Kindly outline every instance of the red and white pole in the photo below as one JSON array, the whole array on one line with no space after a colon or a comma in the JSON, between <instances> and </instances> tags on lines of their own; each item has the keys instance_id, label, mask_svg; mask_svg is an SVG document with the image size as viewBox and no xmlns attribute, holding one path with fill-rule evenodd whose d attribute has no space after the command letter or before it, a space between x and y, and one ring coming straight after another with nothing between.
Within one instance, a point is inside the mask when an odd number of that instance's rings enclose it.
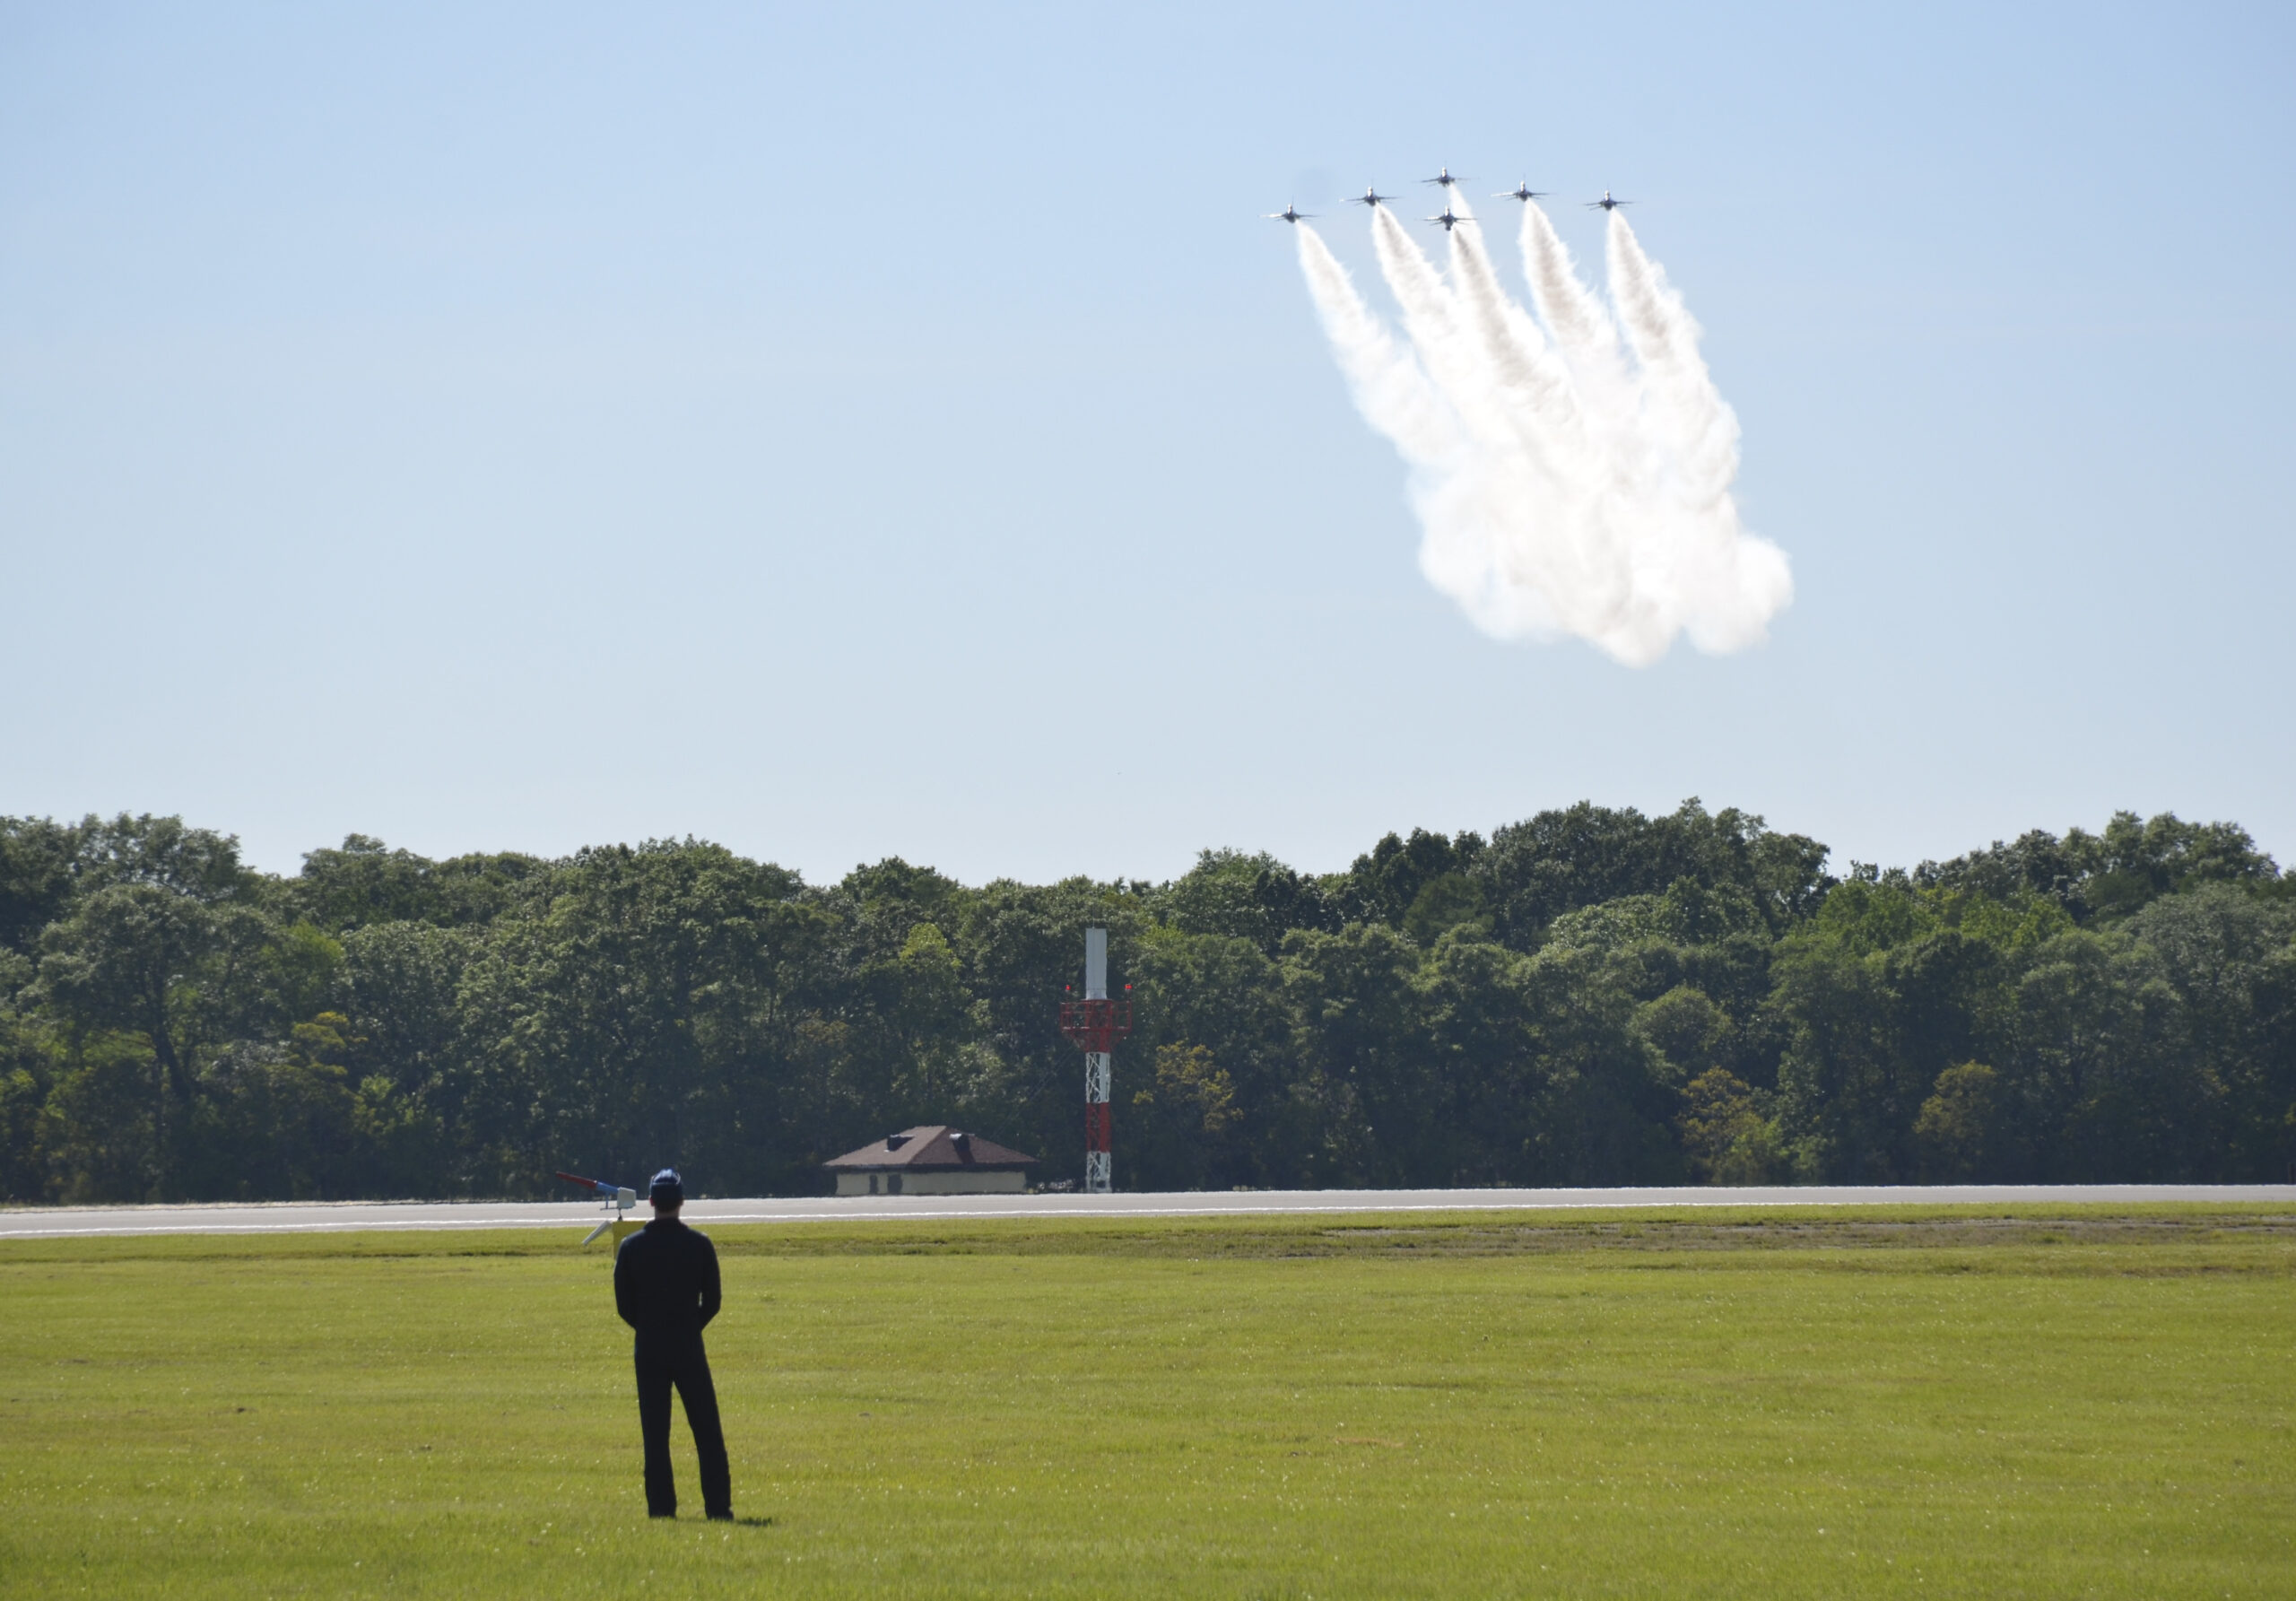
<instances>
[{"instance_id":1,"label":"red and white pole","mask_svg":"<svg viewBox=\"0 0 2296 1601\"><path fill-rule=\"evenodd\" d=\"M1086 1052L1086 1156L1084 1190L1089 1193L1109 1194L1112 1187L1111 1055L1113 1042L1132 1031L1130 1002L1111 1000L1108 989L1107 930L1095 927L1086 929L1086 990L1084 999L1062 1003L1059 1014L1060 1032Z\"/></svg>"},{"instance_id":2,"label":"red and white pole","mask_svg":"<svg viewBox=\"0 0 2296 1601\"><path fill-rule=\"evenodd\" d=\"M1085 1058L1086 1157L1084 1187L1086 1193L1109 1194L1112 1178L1111 1055L1105 1034L1098 1042L1103 1048L1087 1050ZM1086 1003L1108 1003L1107 934L1104 928L1093 927L1086 929Z\"/></svg>"}]
</instances>

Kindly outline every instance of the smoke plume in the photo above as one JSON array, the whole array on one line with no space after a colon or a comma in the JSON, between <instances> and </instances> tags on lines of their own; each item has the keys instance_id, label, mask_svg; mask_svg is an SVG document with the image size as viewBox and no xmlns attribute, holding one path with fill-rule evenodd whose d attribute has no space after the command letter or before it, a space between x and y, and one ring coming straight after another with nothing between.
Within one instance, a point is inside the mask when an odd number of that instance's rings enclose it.
<instances>
[{"instance_id":1,"label":"smoke plume","mask_svg":"<svg viewBox=\"0 0 2296 1601\"><path fill-rule=\"evenodd\" d=\"M1618 211L1610 212L1607 249L1612 309L1580 279L1570 254L1536 204L1524 204L1521 239L1532 310L1509 299L1472 223L1450 230L1447 269L1439 269L1385 207L1370 208L1377 262L1402 314L1402 341L1368 308L1348 273L1309 226L1296 225L1302 270L1341 368L1367 421L1394 443L1410 469L1410 499L1422 527L1422 571L1486 631L1501 638L1578 636L1634 666L1655 662L1682 631L1702 651L1728 652L1758 641L1793 594L1787 557L1777 545L1742 528L1731 491L1739 461L1737 422L1698 354L1699 326Z\"/></svg>"}]
</instances>

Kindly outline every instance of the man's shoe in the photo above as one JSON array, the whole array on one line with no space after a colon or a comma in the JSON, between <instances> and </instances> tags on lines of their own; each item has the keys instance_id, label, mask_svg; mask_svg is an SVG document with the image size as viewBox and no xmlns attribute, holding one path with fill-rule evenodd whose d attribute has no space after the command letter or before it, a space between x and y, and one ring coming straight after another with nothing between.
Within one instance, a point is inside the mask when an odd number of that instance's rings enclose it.
<instances>
[{"instance_id":1,"label":"man's shoe","mask_svg":"<svg viewBox=\"0 0 2296 1601\"><path fill-rule=\"evenodd\" d=\"M730 1521L734 1519L734 1515L730 1509L709 1511L706 1515L708 1520L721 1521Z\"/></svg>"}]
</instances>

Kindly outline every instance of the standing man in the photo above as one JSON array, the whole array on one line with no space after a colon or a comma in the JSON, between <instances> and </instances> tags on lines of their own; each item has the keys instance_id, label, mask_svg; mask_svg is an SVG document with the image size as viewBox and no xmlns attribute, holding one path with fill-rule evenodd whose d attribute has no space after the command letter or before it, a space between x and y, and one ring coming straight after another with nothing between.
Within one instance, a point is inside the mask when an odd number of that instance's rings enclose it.
<instances>
[{"instance_id":1,"label":"standing man","mask_svg":"<svg viewBox=\"0 0 2296 1601\"><path fill-rule=\"evenodd\" d=\"M732 1518L729 1465L701 1331L718 1311L722 1300L718 1260L709 1240L680 1222L683 1193L681 1175L667 1167L655 1175L648 1192L655 1219L623 1240L616 1255L614 1280L617 1311L635 1329L635 1364L644 1451L644 1482L649 1516L674 1518L677 1507L669 1445L671 1388L677 1388L695 1441L705 1514L712 1519Z\"/></svg>"}]
</instances>

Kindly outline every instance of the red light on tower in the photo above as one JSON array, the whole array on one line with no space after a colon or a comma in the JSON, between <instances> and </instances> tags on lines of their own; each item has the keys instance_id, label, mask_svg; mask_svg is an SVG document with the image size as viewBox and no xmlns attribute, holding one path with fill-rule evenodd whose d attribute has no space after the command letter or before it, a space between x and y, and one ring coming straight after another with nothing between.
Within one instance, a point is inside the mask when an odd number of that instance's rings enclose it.
<instances>
[{"instance_id":1,"label":"red light on tower","mask_svg":"<svg viewBox=\"0 0 2296 1601\"><path fill-rule=\"evenodd\" d=\"M1106 1194L1111 1189L1111 1157L1110 1057L1114 1041L1129 1034L1132 1026L1130 1002L1109 999L1107 983L1107 930L1098 927L1086 929L1086 988L1084 1000L1062 1003L1058 1024L1064 1036L1086 1051L1086 1192Z\"/></svg>"}]
</instances>

